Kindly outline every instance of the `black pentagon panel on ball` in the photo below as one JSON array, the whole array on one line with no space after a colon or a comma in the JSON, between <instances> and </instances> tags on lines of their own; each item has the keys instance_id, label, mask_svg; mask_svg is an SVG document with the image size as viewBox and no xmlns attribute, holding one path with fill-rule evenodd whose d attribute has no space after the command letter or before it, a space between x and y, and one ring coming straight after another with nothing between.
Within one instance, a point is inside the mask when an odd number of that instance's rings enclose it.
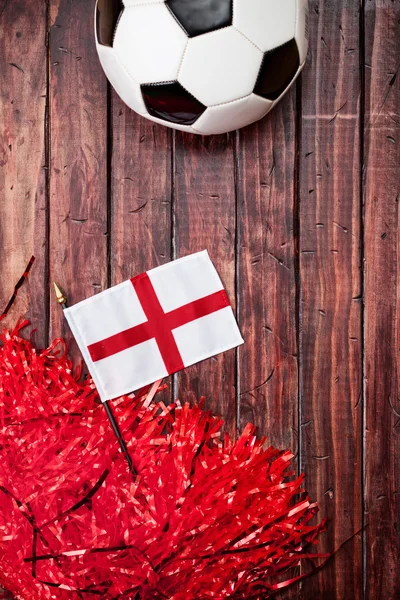
<instances>
[{"instance_id":1,"label":"black pentagon panel on ball","mask_svg":"<svg viewBox=\"0 0 400 600\"><path fill-rule=\"evenodd\" d=\"M189 37L193 37L207 33L232 25L233 19L233 0L165 0L170 11Z\"/></svg>"},{"instance_id":2,"label":"black pentagon panel on ball","mask_svg":"<svg viewBox=\"0 0 400 600\"><path fill-rule=\"evenodd\" d=\"M207 108L177 82L168 82L157 84L147 84L141 85L142 96L147 109L150 115L171 123L182 125L192 125Z\"/></svg>"},{"instance_id":3,"label":"black pentagon panel on ball","mask_svg":"<svg viewBox=\"0 0 400 600\"><path fill-rule=\"evenodd\" d=\"M96 23L97 37L99 44L110 47L112 46L117 25L124 10L124 5L122 0L98 0L96 12Z\"/></svg>"},{"instance_id":4,"label":"black pentagon panel on ball","mask_svg":"<svg viewBox=\"0 0 400 600\"><path fill-rule=\"evenodd\" d=\"M291 83L296 75L300 65L298 45L294 39L271 51L265 53L263 58L254 93L272 101L278 99Z\"/></svg>"}]
</instances>

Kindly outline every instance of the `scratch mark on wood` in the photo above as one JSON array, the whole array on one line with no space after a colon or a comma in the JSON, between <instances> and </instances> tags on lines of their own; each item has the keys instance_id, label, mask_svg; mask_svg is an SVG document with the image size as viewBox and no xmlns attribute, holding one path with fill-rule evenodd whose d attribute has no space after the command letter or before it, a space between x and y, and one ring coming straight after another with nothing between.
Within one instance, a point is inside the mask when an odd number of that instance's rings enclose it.
<instances>
[{"instance_id":1,"label":"scratch mark on wood","mask_svg":"<svg viewBox=\"0 0 400 600\"><path fill-rule=\"evenodd\" d=\"M244 395L249 394L260 389L269 383L272 379L274 375L275 369L274 367L271 372L270 374L265 381L261 384L252 389L248 390L244 392L241 392L240 396Z\"/></svg>"},{"instance_id":2,"label":"scratch mark on wood","mask_svg":"<svg viewBox=\"0 0 400 600\"><path fill-rule=\"evenodd\" d=\"M20 72L25 73L24 69L15 63L11 62L10 61L9 65L15 68L20 71Z\"/></svg>"},{"instance_id":3,"label":"scratch mark on wood","mask_svg":"<svg viewBox=\"0 0 400 600\"><path fill-rule=\"evenodd\" d=\"M148 202L147 200L146 202L137 208L132 210L128 211L128 214L136 214L140 212L147 206Z\"/></svg>"},{"instance_id":4,"label":"scratch mark on wood","mask_svg":"<svg viewBox=\"0 0 400 600\"><path fill-rule=\"evenodd\" d=\"M288 271L290 271L289 267L280 259L274 255L272 253L268 252L268 255L281 266L287 270Z\"/></svg>"},{"instance_id":5,"label":"scratch mark on wood","mask_svg":"<svg viewBox=\"0 0 400 600\"><path fill-rule=\"evenodd\" d=\"M335 221L333 221L334 225L335 225L339 228L345 233L348 233L348 228Z\"/></svg>"}]
</instances>

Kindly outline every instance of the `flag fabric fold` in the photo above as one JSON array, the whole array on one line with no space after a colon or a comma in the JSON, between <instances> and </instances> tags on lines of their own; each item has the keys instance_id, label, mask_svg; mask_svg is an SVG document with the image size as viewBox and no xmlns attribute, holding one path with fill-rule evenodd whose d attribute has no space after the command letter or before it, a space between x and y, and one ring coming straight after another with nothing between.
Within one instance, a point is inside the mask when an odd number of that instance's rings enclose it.
<instances>
[{"instance_id":1,"label":"flag fabric fold","mask_svg":"<svg viewBox=\"0 0 400 600\"><path fill-rule=\"evenodd\" d=\"M83 301L65 310L66 317L103 402L116 398L145 386L194 364L240 345L243 341L228 298L220 278L206 251L185 257L144 273Z\"/></svg>"}]
</instances>

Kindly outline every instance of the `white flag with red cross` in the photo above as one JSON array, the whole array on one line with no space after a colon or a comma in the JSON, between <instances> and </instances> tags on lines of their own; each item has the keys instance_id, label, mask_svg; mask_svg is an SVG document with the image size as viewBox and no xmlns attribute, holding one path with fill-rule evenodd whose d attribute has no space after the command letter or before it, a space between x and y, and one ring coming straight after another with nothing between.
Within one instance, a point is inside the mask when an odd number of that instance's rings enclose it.
<instances>
[{"instance_id":1,"label":"white flag with red cross","mask_svg":"<svg viewBox=\"0 0 400 600\"><path fill-rule=\"evenodd\" d=\"M240 345L243 341L222 282L206 250L172 262L144 273L66 309L65 314L103 402L128 394L198 362Z\"/></svg>"}]
</instances>

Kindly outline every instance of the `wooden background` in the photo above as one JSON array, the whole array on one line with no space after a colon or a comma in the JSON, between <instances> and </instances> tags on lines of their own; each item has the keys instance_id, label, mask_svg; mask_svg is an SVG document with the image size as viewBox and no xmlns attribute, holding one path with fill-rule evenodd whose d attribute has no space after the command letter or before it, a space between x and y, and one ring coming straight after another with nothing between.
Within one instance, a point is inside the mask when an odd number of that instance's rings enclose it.
<instances>
[{"instance_id":1,"label":"wooden background","mask_svg":"<svg viewBox=\"0 0 400 600\"><path fill-rule=\"evenodd\" d=\"M224 416L232 435L250 420L279 448L293 448L310 493L330 522L320 550L331 552L350 539L322 572L282 597L306 600L394 600L400 598L400 398L399 394L400 344L399 208L400 114L400 0L310 0L311 46L304 74L279 106L261 123L233 134L210 138L195 137L158 127L129 111L109 87L100 67L93 42L93 0L0 0L0 193L1 309L32 253L37 260L29 282L17 301L8 323L26 313L37 329L36 342L42 346L58 334L69 335L49 284L55 278L67 291L71 302L78 301L124 279L176 257L207 248L222 275L247 342L244 347L190 369L173 381L171 394L186 398L207 394L209 406Z\"/></svg>"}]
</instances>

